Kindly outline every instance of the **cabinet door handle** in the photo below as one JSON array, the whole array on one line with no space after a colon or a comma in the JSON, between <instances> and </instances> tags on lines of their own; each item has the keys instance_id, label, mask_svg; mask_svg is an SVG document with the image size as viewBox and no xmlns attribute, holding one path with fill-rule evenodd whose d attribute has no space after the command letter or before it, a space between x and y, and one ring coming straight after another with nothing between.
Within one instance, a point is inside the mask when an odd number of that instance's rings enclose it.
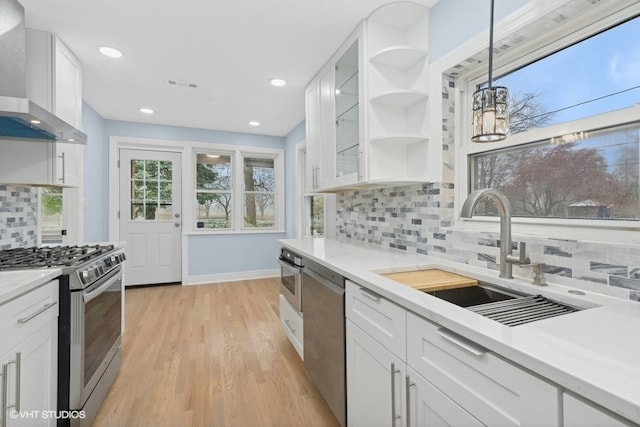
<instances>
[{"instance_id":1,"label":"cabinet door handle","mask_svg":"<svg viewBox=\"0 0 640 427\"><path fill-rule=\"evenodd\" d=\"M415 386L415 383L411 381L410 377L407 373L406 378L405 388L406 410L406 426L409 427L411 426L411 388Z\"/></svg>"},{"instance_id":2,"label":"cabinet door handle","mask_svg":"<svg viewBox=\"0 0 640 427\"><path fill-rule=\"evenodd\" d=\"M396 421L401 416L396 414L396 402L395 387L396 389L395 375L401 371L395 368L395 363L392 362L390 371L391 373L391 406L392 424L391 422L392 427L395 427Z\"/></svg>"},{"instance_id":3,"label":"cabinet door handle","mask_svg":"<svg viewBox=\"0 0 640 427\"><path fill-rule=\"evenodd\" d=\"M2 367L2 406L1 413L2 417L0 426L6 427L7 423L7 408L12 407L18 412L20 411L20 390L21 358L21 352L16 352L16 360L5 363ZM8 405L8 371L11 364L16 364L15 404L13 405Z\"/></svg>"},{"instance_id":4,"label":"cabinet door handle","mask_svg":"<svg viewBox=\"0 0 640 427\"><path fill-rule=\"evenodd\" d=\"M361 294L372 300L379 303L382 297L364 288L360 288L360 290Z\"/></svg>"},{"instance_id":5,"label":"cabinet door handle","mask_svg":"<svg viewBox=\"0 0 640 427\"><path fill-rule=\"evenodd\" d=\"M458 335L444 328L440 328L436 331L440 336L452 343L476 356L482 356L486 353L486 349L470 341L465 338Z\"/></svg>"},{"instance_id":6,"label":"cabinet door handle","mask_svg":"<svg viewBox=\"0 0 640 427\"><path fill-rule=\"evenodd\" d=\"M8 374L8 368L7 364L3 364L2 367L2 404L2 408L0 409L0 413L1 417L0 424L1 427L6 427L6 422L7 410L6 412L7 404L7 395L8 389L7 391L8 382L7 378Z\"/></svg>"},{"instance_id":7,"label":"cabinet door handle","mask_svg":"<svg viewBox=\"0 0 640 427\"><path fill-rule=\"evenodd\" d=\"M17 322L19 324L24 324L28 322L40 314L44 312L57 304L57 301L53 301L55 302L48 303L35 312L31 314L26 317L18 319Z\"/></svg>"},{"instance_id":8,"label":"cabinet door handle","mask_svg":"<svg viewBox=\"0 0 640 427\"><path fill-rule=\"evenodd\" d=\"M289 320L284 320L284 322L287 327L291 332L295 334L295 332L296 330L291 327L290 322Z\"/></svg>"},{"instance_id":9,"label":"cabinet door handle","mask_svg":"<svg viewBox=\"0 0 640 427\"><path fill-rule=\"evenodd\" d=\"M65 153L63 152L58 156L62 161L62 166L61 177L58 178L58 181L61 181L64 185L65 181Z\"/></svg>"}]
</instances>

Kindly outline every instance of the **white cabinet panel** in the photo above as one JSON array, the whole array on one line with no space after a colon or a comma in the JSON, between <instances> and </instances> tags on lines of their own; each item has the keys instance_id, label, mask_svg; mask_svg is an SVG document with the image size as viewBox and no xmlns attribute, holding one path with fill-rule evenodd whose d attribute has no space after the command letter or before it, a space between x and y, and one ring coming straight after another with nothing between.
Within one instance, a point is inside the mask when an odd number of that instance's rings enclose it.
<instances>
[{"instance_id":1,"label":"white cabinet panel","mask_svg":"<svg viewBox=\"0 0 640 427\"><path fill-rule=\"evenodd\" d=\"M389 426L400 427L406 425L404 406L405 398L403 385L406 377L406 368L404 362L387 350L351 321L347 320L346 324L347 348L347 379L348 425L354 427L385 427Z\"/></svg>"},{"instance_id":2,"label":"white cabinet panel","mask_svg":"<svg viewBox=\"0 0 640 427\"><path fill-rule=\"evenodd\" d=\"M518 426L556 426L560 424L559 413L560 389L508 362L474 343L409 312L407 318L408 341L407 348L407 363L430 382L485 425Z\"/></svg>"},{"instance_id":3,"label":"white cabinet panel","mask_svg":"<svg viewBox=\"0 0 640 427\"><path fill-rule=\"evenodd\" d=\"M406 310L383 297L374 293L368 289L346 280L346 317L351 320L384 346L395 354L402 360L406 360Z\"/></svg>"},{"instance_id":4,"label":"white cabinet panel","mask_svg":"<svg viewBox=\"0 0 640 427\"><path fill-rule=\"evenodd\" d=\"M0 344L0 363L3 387L0 387L1 400L4 404L4 408L0 408L0 418L3 414L6 418L0 421L0 425L13 426L56 426L56 417L42 415L46 410L55 413L57 402L57 354L58 280L45 284L7 303L0 305L0 334L3 338Z\"/></svg>"},{"instance_id":5,"label":"white cabinet panel","mask_svg":"<svg viewBox=\"0 0 640 427\"><path fill-rule=\"evenodd\" d=\"M565 427L611 427L634 426L635 424L629 421L623 420L611 414L599 406L576 397L567 393L563 393L563 415Z\"/></svg>"},{"instance_id":6,"label":"white cabinet panel","mask_svg":"<svg viewBox=\"0 0 640 427\"><path fill-rule=\"evenodd\" d=\"M303 315L295 310L295 309L281 293L279 296L280 318L285 333L296 350L302 359L304 358L303 353L303 345L304 341L303 328Z\"/></svg>"}]
</instances>

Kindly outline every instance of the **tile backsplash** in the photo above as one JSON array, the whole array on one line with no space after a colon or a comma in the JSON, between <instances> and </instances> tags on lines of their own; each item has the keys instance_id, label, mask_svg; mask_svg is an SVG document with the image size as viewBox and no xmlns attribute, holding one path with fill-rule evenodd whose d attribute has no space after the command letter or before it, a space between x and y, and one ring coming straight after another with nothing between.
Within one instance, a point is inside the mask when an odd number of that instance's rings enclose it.
<instances>
[{"instance_id":1,"label":"tile backsplash","mask_svg":"<svg viewBox=\"0 0 640 427\"><path fill-rule=\"evenodd\" d=\"M30 187L0 185L0 250L8 249L18 247L36 246L37 236L38 200L37 189Z\"/></svg>"},{"instance_id":2,"label":"tile backsplash","mask_svg":"<svg viewBox=\"0 0 640 427\"><path fill-rule=\"evenodd\" d=\"M439 257L462 263L499 270L499 233L461 231L450 228L456 216L456 208L454 204L454 163L455 135L453 127L455 116L454 93L455 79L443 75L443 121L442 125L443 173L441 182L419 184L401 187L369 189L337 193L336 231L339 239L351 240L389 247L414 253ZM554 239L550 237L522 237L513 235L515 249L520 242L526 242L528 254L533 262L545 262L547 281L628 299L640 301L640 246L599 243L588 241ZM514 275L530 277L531 271L514 266Z\"/></svg>"}]
</instances>

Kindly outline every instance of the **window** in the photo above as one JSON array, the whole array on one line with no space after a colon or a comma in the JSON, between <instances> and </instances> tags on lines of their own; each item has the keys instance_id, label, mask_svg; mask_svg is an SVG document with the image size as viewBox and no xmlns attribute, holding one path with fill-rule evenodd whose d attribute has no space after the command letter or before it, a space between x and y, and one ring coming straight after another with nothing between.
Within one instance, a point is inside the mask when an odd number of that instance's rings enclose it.
<instances>
[{"instance_id":1,"label":"window","mask_svg":"<svg viewBox=\"0 0 640 427\"><path fill-rule=\"evenodd\" d=\"M231 229L232 225L232 156L227 154L197 154L196 169L196 199L197 203L196 216L197 228Z\"/></svg>"},{"instance_id":2,"label":"window","mask_svg":"<svg viewBox=\"0 0 640 427\"><path fill-rule=\"evenodd\" d=\"M244 178L244 227L275 228L275 202L276 198L275 187L275 175L274 160L270 158L245 157L243 174Z\"/></svg>"},{"instance_id":3,"label":"window","mask_svg":"<svg viewBox=\"0 0 640 427\"><path fill-rule=\"evenodd\" d=\"M325 195L311 195L305 197L305 204L306 214L305 216L307 224L305 224L306 235L314 237L323 237L325 232L324 230L325 226Z\"/></svg>"},{"instance_id":4,"label":"window","mask_svg":"<svg viewBox=\"0 0 640 427\"><path fill-rule=\"evenodd\" d=\"M521 67L497 80L494 84L507 86L510 91L511 135L503 144L467 144L470 189L497 188L508 197L514 216L536 218L585 219L608 223L640 220L640 183L639 171L640 123L637 106L640 101L640 73L636 65L640 62L640 54L635 35L640 34L640 16L586 39L572 44L537 61ZM476 215L496 215L495 207L489 202L476 208ZM473 81L469 93L487 82Z\"/></svg>"},{"instance_id":5,"label":"window","mask_svg":"<svg viewBox=\"0 0 640 427\"><path fill-rule=\"evenodd\" d=\"M58 187L42 187L40 191L41 216L40 221L42 244L48 244L63 243L63 195L62 188Z\"/></svg>"},{"instance_id":6,"label":"window","mask_svg":"<svg viewBox=\"0 0 640 427\"><path fill-rule=\"evenodd\" d=\"M146 160L136 159L131 161L131 192L132 196L131 207L131 219L134 221L142 221L171 220L173 211L172 208L172 163L168 161Z\"/></svg>"},{"instance_id":7,"label":"window","mask_svg":"<svg viewBox=\"0 0 640 427\"><path fill-rule=\"evenodd\" d=\"M203 231L230 232L282 231L284 227L284 196L281 192L285 189L281 170L284 168L282 150L264 149L256 149L251 151L237 150L211 150L207 147L197 147L195 153L195 204L195 229Z\"/></svg>"}]
</instances>

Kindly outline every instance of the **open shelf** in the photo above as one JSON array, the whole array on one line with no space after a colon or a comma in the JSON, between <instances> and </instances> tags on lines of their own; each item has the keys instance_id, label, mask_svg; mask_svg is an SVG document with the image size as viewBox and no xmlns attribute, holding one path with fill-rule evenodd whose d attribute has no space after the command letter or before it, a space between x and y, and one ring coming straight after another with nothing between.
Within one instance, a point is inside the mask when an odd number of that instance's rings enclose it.
<instances>
[{"instance_id":1,"label":"open shelf","mask_svg":"<svg viewBox=\"0 0 640 427\"><path fill-rule=\"evenodd\" d=\"M383 144L408 145L424 142L424 143L428 142L428 138L424 135L402 134L389 134L387 135L372 137L368 141L372 144L380 143Z\"/></svg>"},{"instance_id":2,"label":"open shelf","mask_svg":"<svg viewBox=\"0 0 640 427\"><path fill-rule=\"evenodd\" d=\"M382 104L391 106L404 108L409 107L421 101L426 101L428 98L428 94L426 91L406 89L408 90L400 90L383 93L371 96L370 100L371 104Z\"/></svg>"},{"instance_id":3,"label":"open shelf","mask_svg":"<svg viewBox=\"0 0 640 427\"><path fill-rule=\"evenodd\" d=\"M399 45L385 48L373 54L370 58L370 62L377 65L383 65L398 68L407 68L419 61L424 61L427 56L427 50L425 49L407 45Z\"/></svg>"}]
</instances>

